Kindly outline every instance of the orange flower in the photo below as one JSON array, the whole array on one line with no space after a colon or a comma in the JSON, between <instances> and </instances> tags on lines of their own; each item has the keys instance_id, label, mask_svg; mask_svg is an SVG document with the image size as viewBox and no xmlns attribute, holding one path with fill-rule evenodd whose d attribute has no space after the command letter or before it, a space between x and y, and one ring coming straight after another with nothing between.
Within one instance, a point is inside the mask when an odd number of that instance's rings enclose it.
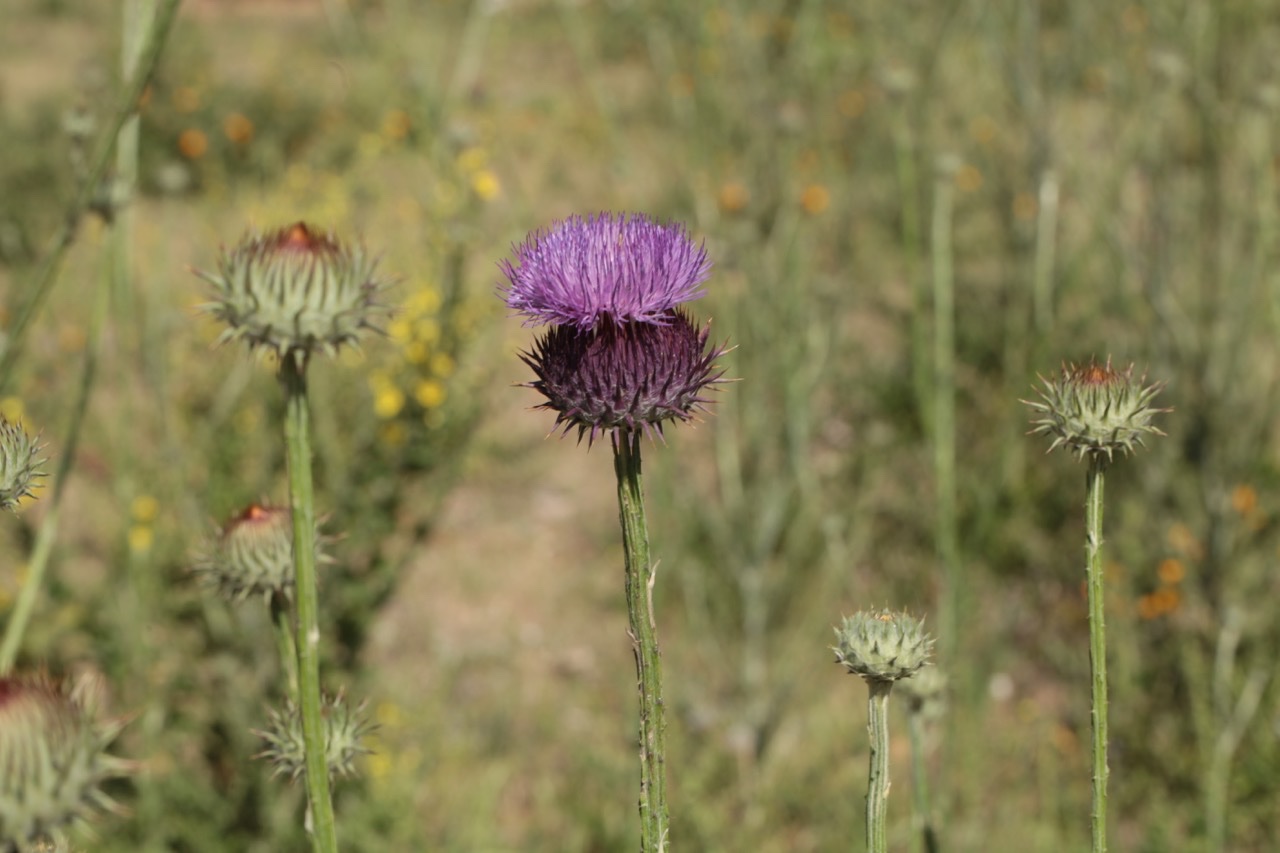
<instances>
[{"instance_id":1,"label":"orange flower","mask_svg":"<svg viewBox=\"0 0 1280 853\"><path fill-rule=\"evenodd\" d=\"M178 148L183 157L192 160L200 159L207 151L208 143L206 135L198 129L190 128L183 131L178 140Z\"/></svg>"},{"instance_id":2,"label":"orange flower","mask_svg":"<svg viewBox=\"0 0 1280 853\"><path fill-rule=\"evenodd\" d=\"M224 134L229 141L235 144L242 145L249 143L252 139L254 134L254 126L251 120L239 112L234 112L226 116L222 125Z\"/></svg>"},{"instance_id":3,"label":"orange flower","mask_svg":"<svg viewBox=\"0 0 1280 853\"><path fill-rule=\"evenodd\" d=\"M1181 582L1185 575L1185 568L1181 561L1176 558L1171 557L1162 560L1157 569L1157 573L1162 583L1171 586Z\"/></svg>"},{"instance_id":4,"label":"orange flower","mask_svg":"<svg viewBox=\"0 0 1280 853\"><path fill-rule=\"evenodd\" d=\"M751 199L748 189L740 182L731 180L721 186L717 195L718 204L722 212L728 214L737 213L745 209Z\"/></svg>"},{"instance_id":5,"label":"orange flower","mask_svg":"<svg viewBox=\"0 0 1280 853\"><path fill-rule=\"evenodd\" d=\"M819 184L809 184L802 192L800 202L802 209L810 215L817 215L823 213L830 205L830 192L823 186Z\"/></svg>"},{"instance_id":6,"label":"orange flower","mask_svg":"<svg viewBox=\"0 0 1280 853\"><path fill-rule=\"evenodd\" d=\"M1254 488L1246 484L1241 484L1234 488L1231 495L1231 503L1234 510L1241 515L1250 515L1257 507L1257 493Z\"/></svg>"}]
</instances>

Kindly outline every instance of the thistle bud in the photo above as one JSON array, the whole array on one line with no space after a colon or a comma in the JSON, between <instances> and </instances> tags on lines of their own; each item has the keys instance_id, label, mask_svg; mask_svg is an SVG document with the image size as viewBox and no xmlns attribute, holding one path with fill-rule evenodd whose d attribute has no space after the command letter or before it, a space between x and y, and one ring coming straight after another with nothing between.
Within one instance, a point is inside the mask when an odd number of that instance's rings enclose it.
<instances>
[{"instance_id":1,"label":"thistle bud","mask_svg":"<svg viewBox=\"0 0 1280 853\"><path fill-rule=\"evenodd\" d=\"M377 727L368 720L364 701L353 709L348 706L343 691L334 696L322 698L321 712L324 732L325 757L331 781L337 777L349 777L355 774L355 762L359 755L371 752L362 745L363 738ZM286 775L294 782L305 770L305 747L300 709L289 701L283 711L270 709L268 729L255 731L267 744L266 748L254 757L269 760L275 767L273 775Z\"/></svg>"},{"instance_id":2,"label":"thistle bud","mask_svg":"<svg viewBox=\"0 0 1280 853\"><path fill-rule=\"evenodd\" d=\"M207 583L230 601L240 601L258 593L269 599L272 595L291 596L295 579L292 514L289 508L252 504L236 516L208 543L193 568ZM326 560L320 549L324 538L317 534L316 541L317 559L322 562Z\"/></svg>"},{"instance_id":3,"label":"thistle bud","mask_svg":"<svg viewBox=\"0 0 1280 853\"><path fill-rule=\"evenodd\" d=\"M375 277L376 258L370 257L362 246L348 247L331 235L322 235L303 222L267 234L247 236L235 249L221 253L218 273L195 272L213 286L215 300L200 307L228 325L218 342L242 338L252 347L264 347L283 359L292 356L301 366L313 351L320 350L332 356L343 344L356 344L359 334L366 329L378 330L374 320L388 310L376 300L388 282Z\"/></svg>"},{"instance_id":4,"label":"thistle bud","mask_svg":"<svg viewBox=\"0 0 1280 853\"><path fill-rule=\"evenodd\" d=\"M32 494L31 489L37 479L45 475L38 468L44 460L39 457L40 446L21 427L0 416L0 509L14 509L22 498Z\"/></svg>"},{"instance_id":5,"label":"thistle bud","mask_svg":"<svg viewBox=\"0 0 1280 853\"><path fill-rule=\"evenodd\" d=\"M0 677L0 850L24 850L36 845L65 845L64 829L86 820L100 810L119 812L120 806L102 791L102 782L133 772L133 763L105 753L124 723L120 720L104 721L96 720L99 690L87 680L71 686L43 675Z\"/></svg>"},{"instance_id":6,"label":"thistle bud","mask_svg":"<svg viewBox=\"0 0 1280 853\"><path fill-rule=\"evenodd\" d=\"M938 666L930 664L923 667L911 677L904 680L898 689L906 699L909 711L926 719L934 719L941 716L946 705L947 678Z\"/></svg>"},{"instance_id":7,"label":"thistle bud","mask_svg":"<svg viewBox=\"0 0 1280 853\"><path fill-rule=\"evenodd\" d=\"M1032 421L1034 433L1046 433L1053 437L1050 451L1062 445L1074 451L1081 458L1105 455L1109 463L1118 449L1127 455L1149 434L1164 435L1151 421L1154 415L1171 410L1151 406L1152 401L1163 387L1163 383L1145 384L1145 375L1135 378L1133 364L1122 370L1114 370L1109 358L1104 366L1092 360L1086 365L1064 364L1060 375L1051 379L1039 378L1045 387L1039 391L1041 400L1022 401L1044 417Z\"/></svg>"},{"instance_id":8,"label":"thistle bud","mask_svg":"<svg viewBox=\"0 0 1280 853\"><path fill-rule=\"evenodd\" d=\"M836 662L844 665L850 673L859 675L868 681L894 681L912 676L927 662L934 640L923 630L923 619L918 620L905 613L894 613L888 610L860 611L844 619L842 626L835 629L839 644L831 649L836 653Z\"/></svg>"}]
</instances>

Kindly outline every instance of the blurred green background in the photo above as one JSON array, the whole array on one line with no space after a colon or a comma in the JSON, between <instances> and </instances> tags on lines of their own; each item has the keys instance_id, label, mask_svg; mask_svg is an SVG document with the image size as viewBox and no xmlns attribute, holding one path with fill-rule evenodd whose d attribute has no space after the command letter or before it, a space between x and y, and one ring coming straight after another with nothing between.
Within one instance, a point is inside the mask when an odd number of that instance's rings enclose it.
<instances>
[{"instance_id":1,"label":"blurred green background","mask_svg":"<svg viewBox=\"0 0 1280 853\"><path fill-rule=\"evenodd\" d=\"M1278 483L1280 12L1265 0L820 2L186 0L142 110L138 195L114 225L87 221L0 410L39 431L56 459L86 347L89 293L115 286L86 436L75 460L52 570L21 664L102 670L113 687L112 711L134 716L114 748L144 769L110 790L132 813L102 821L85 850L302 851L301 793L252 760L278 678L266 609L211 600L189 575L194 552L223 519L255 499L286 499L273 369L230 347L210 351L218 330L193 310L221 244L302 218L364 240L398 279L398 317L362 354L315 365L318 503L337 539L321 586L326 682L365 700L379 725L359 779L337 787L339 831L348 850L607 851L636 849L634 692L609 452L554 440L516 353L532 338L495 298L499 261L527 232L569 214L631 209L686 222L717 264L698 314L735 347L713 416L645 450L661 637L666 667L674 847L702 851L824 851L861 846L866 767L865 688L830 662L831 626L859 607L909 608L944 633L938 661L951 680L948 713L933 730L927 762L945 850L1054 851L1087 845L1089 708L1081 465L1026 431L1035 374L1107 354L1165 383L1166 437L1112 469L1107 521L1113 847L1124 851L1275 850L1280 838ZM0 285L12 312L77 183L78 129L102 121L119 82L121 19L116 3L4 0L0 24ZM0 524L0 609L11 608L43 509L37 500ZM906 729L896 704L891 846L915 850ZM954 288L954 357L935 369L935 285ZM935 446L956 444L954 539L938 496ZM949 373L954 378L955 430L934 418Z\"/></svg>"}]
</instances>

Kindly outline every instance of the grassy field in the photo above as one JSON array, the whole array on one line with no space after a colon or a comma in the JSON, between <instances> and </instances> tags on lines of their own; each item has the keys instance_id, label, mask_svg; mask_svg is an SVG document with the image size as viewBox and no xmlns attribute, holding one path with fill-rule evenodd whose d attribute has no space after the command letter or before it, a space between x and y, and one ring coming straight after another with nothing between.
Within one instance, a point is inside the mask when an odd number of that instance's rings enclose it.
<instances>
[{"instance_id":1,"label":"grassy field","mask_svg":"<svg viewBox=\"0 0 1280 853\"><path fill-rule=\"evenodd\" d=\"M83 388L90 392L79 443L70 458L51 560L17 666L106 676L110 712L131 718L111 749L140 768L107 788L129 814L100 820L80 848L107 851L303 851L303 791L253 759L280 677L270 619L256 600L233 607L202 590L190 567L219 525L250 502L288 500L275 367L217 339L198 277L247 231L309 220L379 252L400 312L361 352L313 364L318 504L333 540L320 583L324 682L367 704L376 724L357 776L335 786L343 850L611 851L637 848L634 685L609 447L556 439L518 354L534 337L497 299L501 262L527 233L570 214L626 209L685 223L716 264L698 312L733 348L712 415L644 451L668 709L672 847L700 851L861 850L867 763L865 687L833 664L831 627L854 610L887 606L926 616L949 686L946 713L928 724L924 761L943 851L1059 851L1088 845L1091 754L1082 464L1027 433L1035 377L1097 356L1164 382L1162 436L1115 466L1108 481L1105 560L1111 694L1111 843L1122 851L1271 851L1280 843L1280 621L1280 385L1280 16L1263 0L1160 2L730 3L186 0L142 102L133 199L110 218L87 216L0 398L0 413L40 434L56 472ZM121 4L5 0L0 9L0 258L6 343L121 83ZM0 613L11 614L61 477L0 523ZM904 703L894 700L890 848L920 850Z\"/></svg>"}]
</instances>

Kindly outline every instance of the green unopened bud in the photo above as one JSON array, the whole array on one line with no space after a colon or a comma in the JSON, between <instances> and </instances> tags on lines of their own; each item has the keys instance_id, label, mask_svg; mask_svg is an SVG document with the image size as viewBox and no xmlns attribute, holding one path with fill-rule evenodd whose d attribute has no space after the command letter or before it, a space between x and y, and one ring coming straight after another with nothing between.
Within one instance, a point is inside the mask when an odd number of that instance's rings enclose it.
<instances>
[{"instance_id":1,"label":"green unopened bud","mask_svg":"<svg viewBox=\"0 0 1280 853\"><path fill-rule=\"evenodd\" d=\"M0 416L0 509L14 509L22 498L32 494L31 489L37 479L45 475L38 468L44 460L39 457L40 447L21 427Z\"/></svg>"},{"instance_id":2,"label":"green unopened bud","mask_svg":"<svg viewBox=\"0 0 1280 853\"><path fill-rule=\"evenodd\" d=\"M910 677L926 663L934 641L923 629L923 619L918 620L905 613L896 613L886 610L874 611L861 611L845 618L841 627L835 629L839 644L831 648L836 654L836 662L844 665L849 672L860 676L869 681L894 681Z\"/></svg>"},{"instance_id":3,"label":"green unopened bud","mask_svg":"<svg viewBox=\"0 0 1280 853\"><path fill-rule=\"evenodd\" d=\"M353 709L347 706L344 692L332 697L323 697L321 709L325 743L326 762L330 778L353 776L356 772L355 763L359 755L370 753L369 749L362 746L362 739L377 727L368 720L364 701ZM269 711L270 721L267 729L255 731L267 744L266 748L255 756L270 761L275 767L273 775L286 775L294 782L305 770L305 747L300 710L290 701L282 711L273 709Z\"/></svg>"},{"instance_id":4,"label":"green unopened bud","mask_svg":"<svg viewBox=\"0 0 1280 853\"><path fill-rule=\"evenodd\" d=\"M66 845L65 828L88 819L100 810L119 812L119 806L101 790L103 781L133 773L134 764L104 752L124 725L121 720L103 721L96 720L101 684L90 676L71 687L42 675L0 678L0 850L29 850L41 845Z\"/></svg>"},{"instance_id":5,"label":"green unopened bud","mask_svg":"<svg viewBox=\"0 0 1280 853\"><path fill-rule=\"evenodd\" d=\"M1042 378L1041 400L1023 401L1043 417L1033 421L1032 433L1046 433L1053 437L1050 451L1062 445L1076 452L1079 457L1105 455L1110 462L1118 449L1127 455L1149 434L1164 435L1151 421L1154 415L1171 410L1151 407L1152 401L1163 387L1163 383L1145 385L1145 375L1135 378L1133 364L1123 370L1114 370L1109 359L1104 366L1092 360L1086 365L1064 364L1060 375L1051 379Z\"/></svg>"},{"instance_id":6,"label":"green unopened bud","mask_svg":"<svg viewBox=\"0 0 1280 853\"><path fill-rule=\"evenodd\" d=\"M301 222L268 234L247 236L235 249L221 253L218 273L195 272L214 286L214 300L201 308L227 324L219 342L242 338L252 347L264 347L282 358L292 357L301 365L314 350L332 355L344 344L354 345L364 329L378 330L375 320L388 310L376 300L388 282L375 277L376 258L370 256L362 246L349 247Z\"/></svg>"},{"instance_id":7,"label":"green unopened bud","mask_svg":"<svg viewBox=\"0 0 1280 853\"><path fill-rule=\"evenodd\" d=\"M272 595L291 596L295 579L292 515L288 508L252 504L236 516L209 542L195 563L194 571L228 600L241 601L257 593L269 599ZM324 539L317 533L315 546L319 563L328 560L320 550Z\"/></svg>"},{"instance_id":8,"label":"green unopened bud","mask_svg":"<svg viewBox=\"0 0 1280 853\"><path fill-rule=\"evenodd\" d=\"M911 677L903 681L897 690L906 698L909 711L926 719L936 719L942 715L946 702L947 678L938 666L930 664L923 667Z\"/></svg>"}]
</instances>

